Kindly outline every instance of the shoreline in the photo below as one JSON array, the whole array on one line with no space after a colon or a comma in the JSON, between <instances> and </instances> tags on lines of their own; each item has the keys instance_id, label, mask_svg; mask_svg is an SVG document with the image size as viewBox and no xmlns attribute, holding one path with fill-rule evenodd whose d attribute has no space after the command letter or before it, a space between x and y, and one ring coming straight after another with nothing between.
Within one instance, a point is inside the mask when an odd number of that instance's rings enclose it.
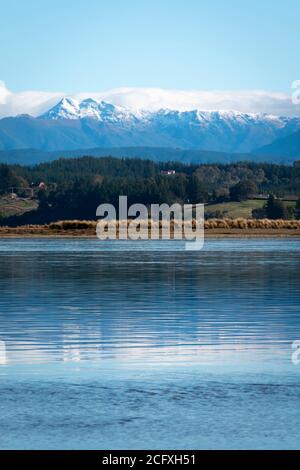
<instances>
[{"instance_id":1,"label":"shoreline","mask_svg":"<svg viewBox=\"0 0 300 470\"><path fill-rule=\"evenodd\" d=\"M205 229L204 236L208 238L300 238L300 229L221 229ZM96 231L78 230L70 230L55 232L52 230L24 230L16 229L18 230L11 229L5 232L0 229L0 239L25 238L75 239L97 239Z\"/></svg>"},{"instance_id":2,"label":"shoreline","mask_svg":"<svg viewBox=\"0 0 300 470\"><path fill-rule=\"evenodd\" d=\"M272 238L276 237L285 238L291 238L300 237L300 220L282 220L260 219L211 219L204 222L204 236L208 238L214 237L218 238L222 237L227 238ZM13 227L11 226L0 226L0 238L79 238L97 239L96 229L100 225L94 220L63 220L47 224L39 225L31 224ZM165 226L160 222L155 226L152 221L141 221L141 233L146 234L151 240L151 231L153 227L158 231L157 235L161 238ZM117 239L122 226L122 232L128 228L130 222L127 220L122 221L118 221L115 227ZM170 232L171 240L175 232L175 222L171 220ZM197 222L193 219L193 229L197 228ZM104 221L101 231L101 233L107 225ZM184 240L184 225L182 225L182 235Z\"/></svg>"}]
</instances>

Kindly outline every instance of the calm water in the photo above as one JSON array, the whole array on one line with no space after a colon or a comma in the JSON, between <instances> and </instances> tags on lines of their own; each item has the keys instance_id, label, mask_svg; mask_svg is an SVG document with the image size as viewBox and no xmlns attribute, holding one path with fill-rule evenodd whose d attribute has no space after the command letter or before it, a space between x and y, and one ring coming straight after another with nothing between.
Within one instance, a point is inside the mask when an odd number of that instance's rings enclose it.
<instances>
[{"instance_id":1,"label":"calm water","mask_svg":"<svg viewBox=\"0 0 300 470\"><path fill-rule=\"evenodd\" d=\"M0 448L36 449L75 448L83 449L192 448L300 448L300 365L292 364L292 342L300 339L300 241L287 239L277 240L208 240L202 252L162 252L98 251L98 240L25 240L0 240L0 369Z\"/></svg>"}]
</instances>

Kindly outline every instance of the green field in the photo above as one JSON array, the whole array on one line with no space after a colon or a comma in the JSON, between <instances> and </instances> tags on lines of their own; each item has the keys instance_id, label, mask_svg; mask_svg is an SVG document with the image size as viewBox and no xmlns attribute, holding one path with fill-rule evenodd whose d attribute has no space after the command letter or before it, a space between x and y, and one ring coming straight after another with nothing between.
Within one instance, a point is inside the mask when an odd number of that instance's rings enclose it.
<instances>
[{"instance_id":1,"label":"green field","mask_svg":"<svg viewBox=\"0 0 300 470\"><path fill-rule=\"evenodd\" d=\"M252 209L262 208L266 204L266 200L250 200L238 202L227 202L216 204L210 204L205 206L205 214L211 216L216 214L220 214L219 217L221 217L221 213L223 218L243 218L247 219L252 217ZM287 205L295 205L295 202L286 202Z\"/></svg>"},{"instance_id":2,"label":"green field","mask_svg":"<svg viewBox=\"0 0 300 470\"><path fill-rule=\"evenodd\" d=\"M25 199L21 198L13 199L9 196L2 196L0 199L0 217L7 217L15 215L21 215L26 212L37 209L38 205L37 201L33 199Z\"/></svg>"},{"instance_id":3,"label":"green field","mask_svg":"<svg viewBox=\"0 0 300 470\"><path fill-rule=\"evenodd\" d=\"M252 209L262 208L266 202L265 200L246 200L248 201L236 202L227 202L216 204L209 204L205 205L205 212L206 216L218 218L243 218L247 219L252 217ZM38 205L37 200L31 199L22 199L24 198L13 199L8 196L2 196L0 199L0 217L7 217L15 215L21 215L26 212L37 209ZM285 205L295 205L295 202L286 201Z\"/></svg>"}]
</instances>

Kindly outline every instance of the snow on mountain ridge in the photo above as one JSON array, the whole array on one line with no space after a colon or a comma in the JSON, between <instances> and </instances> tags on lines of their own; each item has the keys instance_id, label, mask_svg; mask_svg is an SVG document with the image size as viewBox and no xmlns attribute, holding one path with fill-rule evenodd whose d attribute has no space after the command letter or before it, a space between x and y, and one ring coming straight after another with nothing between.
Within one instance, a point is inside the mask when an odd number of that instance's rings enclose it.
<instances>
[{"instance_id":1,"label":"snow on mountain ridge","mask_svg":"<svg viewBox=\"0 0 300 470\"><path fill-rule=\"evenodd\" d=\"M81 101L78 101L71 98L62 98L60 102L38 118L43 119L57 120L64 119L72 119L72 120L88 118L100 121L107 121L116 122L122 120L126 120L134 118L134 114L125 108L108 103L104 101L97 101L91 98L88 98Z\"/></svg>"},{"instance_id":2,"label":"snow on mountain ridge","mask_svg":"<svg viewBox=\"0 0 300 470\"><path fill-rule=\"evenodd\" d=\"M79 110L79 103L71 98L62 98L62 100L41 117L44 117L48 119L77 119L78 114Z\"/></svg>"},{"instance_id":3,"label":"snow on mountain ridge","mask_svg":"<svg viewBox=\"0 0 300 470\"><path fill-rule=\"evenodd\" d=\"M48 111L39 117L43 119L79 119L88 118L95 119L100 121L105 120L113 121L138 119L139 120L152 120L157 117L173 117L181 119L186 118L196 120L200 122L206 121L227 120L234 120L238 122L255 121L262 121L276 122L283 125L291 119L293 119L264 113L245 113L234 110L212 110L198 109L182 111L168 108L162 108L157 111L152 111L144 109L133 111L128 108L110 103L102 100L100 101L90 98L80 101L67 97L63 97L60 102Z\"/></svg>"},{"instance_id":4,"label":"snow on mountain ridge","mask_svg":"<svg viewBox=\"0 0 300 470\"><path fill-rule=\"evenodd\" d=\"M152 145L156 146L230 152L249 152L255 149L271 143L276 139L281 138L300 130L300 118L282 117L273 115L224 110L204 110L198 109L182 111L163 108L157 111L141 109L136 111L104 101L99 101L89 98L79 101L69 98L63 98L58 104L37 119L36 125L48 123L42 121L52 120L57 122L52 124L51 128L63 129L62 140L66 129L73 134L71 139L75 139L75 145L82 141L81 146L147 146ZM75 120L79 122L66 122Z\"/></svg>"}]
</instances>

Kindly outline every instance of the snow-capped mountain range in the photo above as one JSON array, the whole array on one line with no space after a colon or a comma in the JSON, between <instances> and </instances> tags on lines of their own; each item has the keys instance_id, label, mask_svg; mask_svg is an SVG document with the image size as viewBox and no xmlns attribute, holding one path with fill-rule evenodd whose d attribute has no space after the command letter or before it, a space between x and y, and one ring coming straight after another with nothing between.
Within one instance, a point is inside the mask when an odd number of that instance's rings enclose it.
<instances>
[{"instance_id":1,"label":"snow-capped mountain range","mask_svg":"<svg viewBox=\"0 0 300 470\"><path fill-rule=\"evenodd\" d=\"M80 101L75 100L71 98L63 98L59 103L41 116L39 118L56 120L65 119L92 119L105 122L119 122L123 120L133 119L134 115L130 111L125 108L102 101L98 102L90 98Z\"/></svg>"},{"instance_id":2,"label":"snow-capped mountain range","mask_svg":"<svg viewBox=\"0 0 300 470\"><path fill-rule=\"evenodd\" d=\"M156 121L162 123L167 122L176 124L185 123L197 123L203 127L208 127L212 124L218 125L225 124L234 126L238 125L245 126L257 123L268 123L271 127L283 128L293 118L285 118L272 115L264 114L244 113L236 111L205 111L201 110L181 111L166 109L161 109L157 111L150 111L144 110L135 112L123 107L119 106L103 101L97 101L90 98L79 101L69 98L63 98L60 102L44 114L39 117L42 119L51 119L55 120L68 119L92 119L103 122L113 122L115 123L128 121L146 123L144 122Z\"/></svg>"},{"instance_id":3,"label":"snow-capped mountain range","mask_svg":"<svg viewBox=\"0 0 300 470\"><path fill-rule=\"evenodd\" d=\"M181 111L166 109L155 111L140 110L135 111L103 101L97 101L91 98L78 101L66 97L44 114L36 118L26 115L0 119L0 150L27 148L33 148L45 150L62 150L85 149L96 147L140 147L145 146L203 150L223 152L241 153L252 152L256 149L271 144L277 139L283 138L292 134L300 129L300 118L281 117L264 114L243 113L235 111L205 111L201 110Z\"/></svg>"}]
</instances>

